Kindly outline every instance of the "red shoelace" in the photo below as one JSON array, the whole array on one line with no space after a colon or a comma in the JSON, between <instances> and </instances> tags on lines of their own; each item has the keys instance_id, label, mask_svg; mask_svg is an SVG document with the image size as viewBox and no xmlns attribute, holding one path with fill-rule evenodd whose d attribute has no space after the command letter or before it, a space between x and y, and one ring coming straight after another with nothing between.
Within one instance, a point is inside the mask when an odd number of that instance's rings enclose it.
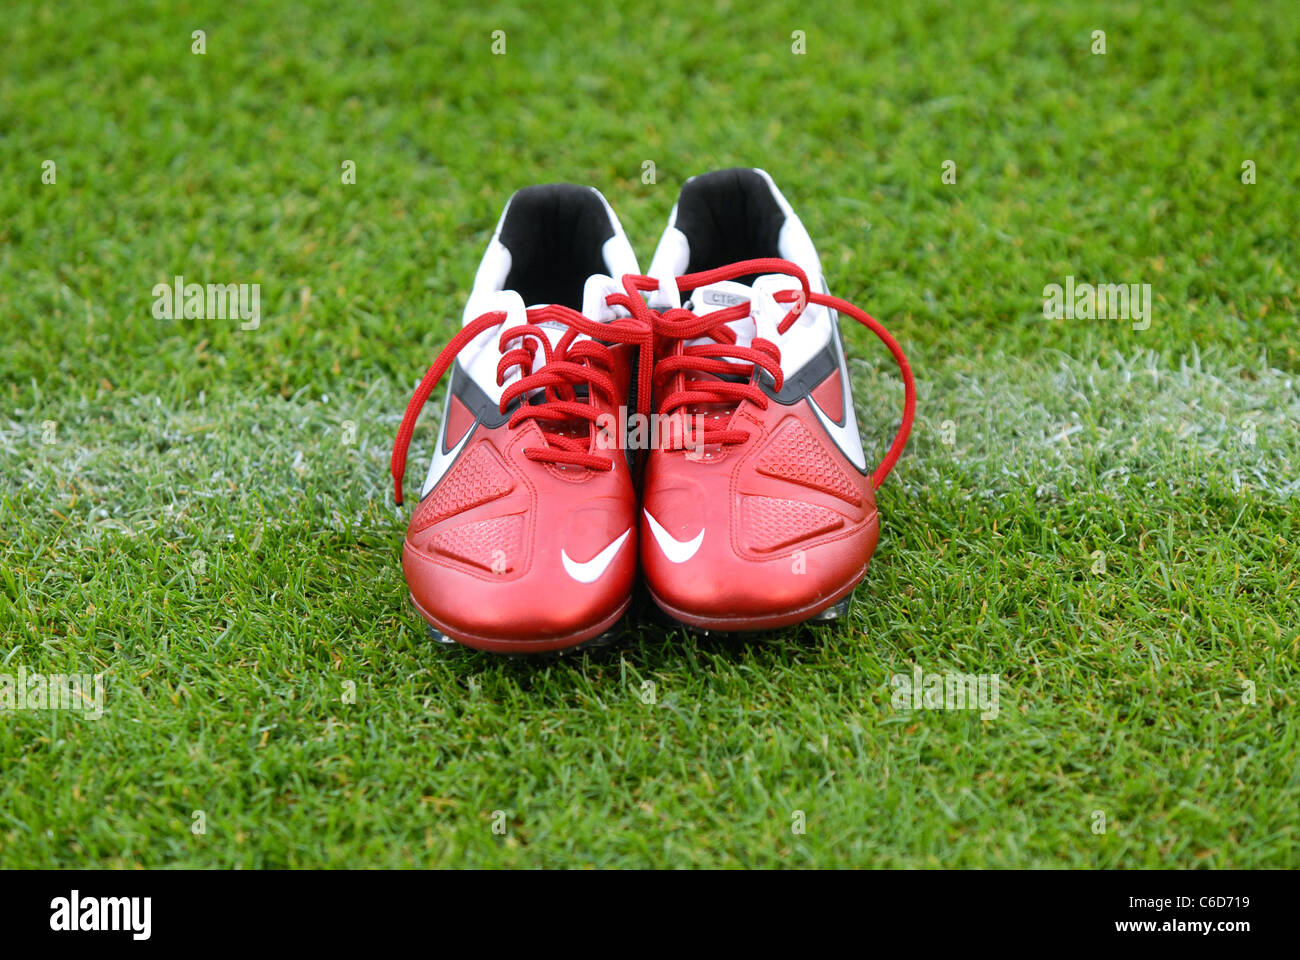
<instances>
[{"instance_id":1,"label":"red shoelace","mask_svg":"<svg viewBox=\"0 0 1300 960\"><path fill-rule=\"evenodd\" d=\"M600 341L636 344L640 346L638 393L642 413L648 411L652 357L652 332L644 320L621 317L602 324L562 304L528 309L528 323L502 330L498 344L497 384L501 385L515 366L524 374L502 392L499 409L503 414L517 397L525 397L507 423L510 430L529 420L539 421L545 445L525 448L525 457L536 462L571 465L606 471L613 468L612 458L591 453L592 433L599 415L590 391L598 391L617 403L615 384L609 374L614 362L611 350ZM402 484L409 446L419 414L460 351L482 333L502 323L508 317L502 310L483 314L462 328L447 344L429 368L411 398L396 437L390 463L397 504L403 503ZM585 440L546 428L575 420L589 423ZM554 347L540 323L559 322L568 328ZM606 303L629 307L632 299L622 294L610 294ZM540 345L545 362L533 373L533 365ZM575 387L587 385L589 399L579 400ZM529 400L527 395L541 388L545 394ZM594 339L576 340L580 333Z\"/></svg>"},{"instance_id":2,"label":"red shoelace","mask_svg":"<svg viewBox=\"0 0 1300 960\"><path fill-rule=\"evenodd\" d=\"M753 378L756 367L769 373L778 392L784 383L779 346L763 338L755 338L749 347L739 346L728 323L750 315L749 300L699 317L687 309L651 310L641 294L659 289L656 278L630 274L621 278L626 294L609 294L605 303L626 309L633 316L600 323L568 307L553 305L527 310L527 324L503 330L499 341L498 386L515 366L524 374L501 394L501 413L517 398L543 388L545 397L521 403L507 425L511 429L528 420L539 420L545 445L524 450L530 461L612 470L613 459L590 452L598 411L591 402L578 399L575 387L584 384L613 400L616 389L608 372L614 361L603 341L638 345L638 413L648 414L652 389L673 377L674 389L662 398L657 412L662 416L688 406L719 403L731 406L746 399L766 410L769 399ZM878 336L895 358L903 378L905 394L902 423L884 459L872 475L873 488L879 488L906 447L915 415L915 387L911 368L901 347L878 321L845 300L811 291L805 274L796 264L780 258L759 258L675 278L678 290L689 292L706 285L747 275L781 273L797 278L800 288L775 293L776 302L794 304L776 328L783 335L812 302L851 316ZM410 400L397 435L390 463L397 504L403 503L402 484L409 446L419 414L460 351L483 332L504 322L506 313L497 311L481 315L453 336L426 373ZM747 430L706 428L696 441L705 445L742 443L748 438ZM545 425L577 420L589 422L586 440L546 429ZM569 328L553 348L540 323L562 323ZM686 380L686 372L746 378L744 382L718 379ZM672 345L670 353L654 364L656 337ZM539 344L546 361L535 374L532 369ZM675 345L707 335L714 344ZM581 333L593 339L577 341Z\"/></svg>"},{"instance_id":3,"label":"red shoelace","mask_svg":"<svg viewBox=\"0 0 1300 960\"><path fill-rule=\"evenodd\" d=\"M629 275L622 278L630 299L621 302L634 316L646 320L670 352L655 364L652 380L657 388L672 377L674 389L662 398L658 411L661 416L688 406L704 404L734 405L745 399L766 410L769 400L752 375L760 367L772 377L776 392L784 385L779 346L764 338L755 338L749 347L737 346L735 334L726 324L750 315L749 300L700 316L680 307L656 313L635 294L659 289L656 278ZM895 465L907 443L915 415L915 387L911 368L900 345L879 322L846 300L812 292L805 274L795 263L779 258L758 258L674 278L679 291L688 292L713 283L750 275L781 273L798 279L800 288L775 293L776 302L794 304L777 326L777 332L784 335L812 302L852 317L879 337L896 360L903 378L905 395L902 422L890 448L871 478L874 489L880 486ZM748 438L747 430L706 428L696 442L706 445L742 443ZM747 382L716 379L686 379L686 372L745 378ZM707 336L715 343L678 346L681 342Z\"/></svg>"}]
</instances>

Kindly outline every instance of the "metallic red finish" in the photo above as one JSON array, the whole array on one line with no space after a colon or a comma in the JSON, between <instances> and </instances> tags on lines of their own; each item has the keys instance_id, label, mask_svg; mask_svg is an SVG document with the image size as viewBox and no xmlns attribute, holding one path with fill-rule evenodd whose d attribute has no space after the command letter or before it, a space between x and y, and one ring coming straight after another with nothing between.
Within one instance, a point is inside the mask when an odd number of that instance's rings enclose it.
<instances>
[{"instance_id":1,"label":"metallic red finish","mask_svg":"<svg viewBox=\"0 0 1300 960\"><path fill-rule=\"evenodd\" d=\"M750 432L743 444L706 448L700 458L685 450L652 452L647 465L641 522L641 563L653 600L673 618L696 627L721 630L758 630L782 627L809 619L849 594L864 575L880 533L871 479L857 471L836 448L805 401L789 407L770 402L766 410L743 400L726 427ZM796 436L806 446L805 433L814 437L826 459L840 469L833 480L818 487L771 475L761 469ZM673 563L657 540L646 515L653 517L675 540L686 543L705 531L696 552L683 562Z\"/></svg>"}]
</instances>

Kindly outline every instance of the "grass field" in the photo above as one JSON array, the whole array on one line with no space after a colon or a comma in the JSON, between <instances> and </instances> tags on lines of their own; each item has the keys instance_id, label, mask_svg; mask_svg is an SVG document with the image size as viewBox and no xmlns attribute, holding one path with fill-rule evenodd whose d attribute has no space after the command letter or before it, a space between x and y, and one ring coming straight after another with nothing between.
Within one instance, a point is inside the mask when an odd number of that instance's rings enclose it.
<instances>
[{"instance_id":1,"label":"grass field","mask_svg":"<svg viewBox=\"0 0 1300 960\"><path fill-rule=\"evenodd\" d=\"M623 11L564 2L480 6L305 4L11 4L0 31L0 673L104 673L105 710L0 712L0 866L1295 866L1300 789L1300 523L1300 333L1297 328L1300 202L1300 9L1294 3L897 5L670 3ZM406 514L393 506L385 467L412 385L456 327L474 269L506 196L520 185L564 179L602 188L646 262L684 177L735 163L772 171L819 243L831 288L885 322L911 355L921 400L911 447L881 492L882 542L846 623L748 639L696 638L636 620L624 645L605 657L532 665L433 647L408 601L398 562ZM892 362L866 330L845 323L860 421L877 460L896 426L902 392ZM189 281L261 284L262 323L154 318L152 288L180 273ZM1044 319L1043 287L1066 280L1151 284L1152 321ZM891 677L916 670L997 676L998 713L896 707ZM426 411L412 463L430 455L437 412Z\"/></svg>"}]
</instances>

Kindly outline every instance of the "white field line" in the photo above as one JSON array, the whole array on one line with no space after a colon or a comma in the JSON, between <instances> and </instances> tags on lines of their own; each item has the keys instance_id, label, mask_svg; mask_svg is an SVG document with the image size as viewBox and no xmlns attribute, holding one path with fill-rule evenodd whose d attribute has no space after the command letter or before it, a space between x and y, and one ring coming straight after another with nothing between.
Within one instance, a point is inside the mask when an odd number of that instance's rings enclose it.
<instances>
[{"instance_id":1,"label":"white field line","mask_svg":"<svg viewBox=\"0 0 1300 960\"><path fill-rule=\"evenodd\" d=\"M1029 485L1042 498L1113 492L1124 487L1202 488L1214 478L1251 495L1279 501L1300 495L1300 392L1293 376L1260 363L1252 367L1215 368L1211 358L1162 358L1146 352L1099 362L1054 355L1032 361L993 356L979 365L956 358L935 369L918 368L918 414L910 447L889 481L915 493L937 486L973 498L995 498ZM78 519L63 535L74 538L194 526L213 506L274 516L307 494L323 528L344 529L402 516L392 505L388 463L392 440L408 398L406 389L381 381L364 393L338 397L214 395L178 407L152 395L36 411L0 411L0 493ZM878 460L896 429L902 403L900 384L887 358L879 363L852 362L855 401L869 458ZM410 451L407 488L409 498L424 475L441 407L441 393L430 403ZM49 419L58 421L53 442L47 444Z\"/></svg>"},{"instance_id":2,"label":"white field line","mask_svg":"<svg viewBox=\"0 0 1300 960\"><path fill-rule=\"evenodd\" d=\"M980 364L955 358L935 372L918 371L918 415L908 453L895 472L899 481L913 489L936 483L948 487L960 476L970 497L998 497L1026 484L1046 499L1087 492L1107 493L1126 486L1205 487L1212 479L1226 482L1230 488L1274 500L1293 498L1300 490L1300 385L1294 375L1272 368L1262 359L1253 366L1215 367L1212 356L1162 357L1145 350L1128 357L1112 355L1100 360L1082 360L1055 353L1032 361L1002 357L987 358ZM855 398L864 437L878 458L891 438L901 410L901 388L886 361L870 366L855 362Z\"/></svg>"}]
</instances>

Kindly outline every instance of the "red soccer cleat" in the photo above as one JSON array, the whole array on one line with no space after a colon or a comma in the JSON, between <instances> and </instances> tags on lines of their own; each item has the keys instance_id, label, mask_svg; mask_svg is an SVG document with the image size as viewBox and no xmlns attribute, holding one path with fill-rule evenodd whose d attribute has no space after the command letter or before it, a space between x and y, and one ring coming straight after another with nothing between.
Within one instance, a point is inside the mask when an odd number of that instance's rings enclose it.
<instances>
[{"instance_id":1,"label":"red soccer cleat","mask_svg":"<svg viewBox=\"0 0 1300 960\"><path fill-rule=\"evenodd\" d=\"M628 298L612 277L638 272L635 256L618 221L599 191L558 183L521 189L509 201L479 268L460 330L429 369L411 400L396 439L391 464L399 504L408 447L418 414L445 372L452 371L435 453L406 536L402 563L413 601L437 638L499 653L532 653L563 650L600 639L622 617L629 604L637 568L637 500L625 450L598 444L597 420L627 404L634 369L647 405L652 343L646 321L629 319Z\"/></svg>"},{"instance_id":2,"label":"red soccer cleat","mask_svg":"<svg viewBox=\"0 0 1300 960\"><path fill-rule=\"evenodd\" d=\"M874 492L899 457L910 433L915 404L913 377L900 347L878 323L854 306L827 294L817 253L803 225L765 171L733 168L692 178L684 186L646 278L626 278L626 284L651 293L649 319L657 335L654 396L659 417L676 415L701 428L674 449L652 449L646 465L641 512L641 563L652 598L673 619L701 629L759 630L842 616L877 544L879 525ZM901 368L905 389L902 424L884 461L870 476L860 440L837 319L843 312L869 327L885 342ZM679 297L690 292L684 310Z\"/></svg>"}]
</instances>

